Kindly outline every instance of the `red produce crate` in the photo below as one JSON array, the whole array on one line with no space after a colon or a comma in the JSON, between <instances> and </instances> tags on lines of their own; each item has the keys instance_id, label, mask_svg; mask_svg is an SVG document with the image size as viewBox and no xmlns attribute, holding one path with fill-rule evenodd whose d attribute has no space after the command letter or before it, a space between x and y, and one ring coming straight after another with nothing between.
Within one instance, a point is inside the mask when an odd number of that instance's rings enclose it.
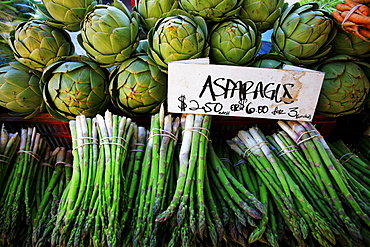
<instances>
[{"instance_id":1,"label":"red produce crate","mask_svg":"<svg viewBox=\"0 0 370 247\"><path fill-rule=\"evenodd\" d=\"M20 132L20 130L31 127L31 128L35 127L37 132L41 134L50 147L54 149L57 147L63 147L71 149L72 145L71 137L69 127L69 123L67 122L57 120L46 113L41 114L33 118L29 119L25 119L22 117L15 117L10 115L6 113L0 113L0 124L5 124L5 129L10 133Z\"/></svg>"},{"instance_id":2,"label":"red produce crate","mask_svg":"<svg viewBox=\"0 0 370 247\"><path fill-rule=\"evenodd\" d=\"M64 121L58 121L46 113L41 114L31 119L25 119L22 117L15 117L5 113L0 113L0 124L4 123L9 133L19 132L21 128L36 127L37 132L41 134L47 142L52 148L61 147L72 148L72 140L69 128L69 123ZM266 134L271 134L280 128L277 126L277 120L252 118L234 117L212 116L211 135L212 139L230 139L237 135L239 130L246 129L253 126L257 126ZM336 122L336 119L322 116L314 116L313 123L320 132L323 137L328 137ZM136 122L139 126L150 127L150 116L146 116L144 117L132 117L132 120Z\"/></svg>"}]
</instances>

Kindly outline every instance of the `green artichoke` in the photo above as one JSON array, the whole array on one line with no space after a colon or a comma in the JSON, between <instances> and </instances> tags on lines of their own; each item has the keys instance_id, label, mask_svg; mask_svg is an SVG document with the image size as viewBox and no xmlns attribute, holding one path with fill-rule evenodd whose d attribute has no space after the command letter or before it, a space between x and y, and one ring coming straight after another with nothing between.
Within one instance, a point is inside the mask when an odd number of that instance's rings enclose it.
<instances>
[{"instance_id":1,"label":"green artichoke","mask_svg":"<svg viewBox=\"0 0 370 247\"><path fill-rule=\"evenodd\" d=\"M262 37L260 33L253 22L249 20L243 21L236 18L224 21L217 24L211 29L209 37L209 57L211 63L230 65L247 65L253 62L261 47L262 43Z\"/></svg>"},{"instance_id":2,"label":"green artichoke","mask_svg":"<svg viewBox=\"0 0 370 247\"><path fill-rule=\"evenodd\" d=\"M111 72L110 79L110 84L109 88L112 101L115 106L127 114L135 116L155 113L159 111L160 105L166 100L167 74L161 71L154 62L150 59L148 55L139 55L125 61Z\"/></svg>"},{"instance_id":3,"label":"green artichoke","mask_svg":"<svg viewBox=\"0 0 370 247\"><path fill-rule=\"evenodd\" d=\"M325 76L316 109L316 112L322 115L330 117L338 117L357 113L363 110L363 105L370 88L369 80L365 72L369 70L370 64L360 62L356 59L345 55L338 55L326 60L320 65L313 67L314 70L325 72Z\"/></svg>"},{"instance_id":4,"label":"green artichoke","mask_svg":"<svg viewBox=\"0 0 370 247\"><path fill-rule=\"evenodd\" d=\"M207 43L208 30L205 20L201 17L197 16L179 15L164 17L159 19L154 27L148 32L148 54L160 67L163 71L167 72L168 64L169 62L174 61L197 58L206 56L208 48Z\"/></svg>"},{"instance_id":5,"label":"green artichoke","mask_svg":"<svg viewBox=\"0 0 370 247\"><path fill-rule=\"evenodd\" d=\"M285 60L285 57L280 54L266 53L267 54L262 54L256 57L255 61L249 66L254 67L264 68L277 69L283 69L283 68L285 64L292 65L290 62Z\"/></svg>"},{"instance_id":6,"label":"green artichoke","mask_svg":"<svg viewBox=\"0 0 370 247\"><path fill-rule=\"evenodd\" d=\"M51 64L73 54L74 52L74 45L68 33L62 29L58 29L47 25L44 21L34 20L20 23L15 30L10 33L9 43L14 53L15 58L20 62L33 69L42 71L46 67Z\"/></svg>"},{"instance_id":7,"label":"green artichoke","mask_svg":"<svg viewBox=\"0 0 370 247\"><path fill-rule=\"evenodd\" d=\"M241 6L240 12L239 13L238 18L242 20L242 21L251 20L256 24L258 30L263 32L272 28L275 22L281 14L283 8L287 6L287 3L284 3L284 0L244 0Z\"/></svg>"},{"instance_id":8,"label":"green artichoke","mask_svg":"<svg viewBox=\"0 0 370 247\"><path fill-rule=\"evenodd\" d=\"M199 16L203 17L206 20L211 21L220 22L224 20L228 17L237 15L239 13L243 0L201 0L203 1L195 0L179 0L180 7L192 15Z\"/></svg>"},{"instance_id":9,"label":"green artichoke","mask_svg":"<svg viewBox=\"0 0 370 247\"><path fill-rule=\"evenodd\" d=\"M83 19L88 12L98 3L96 0L73 0L68 1L64 0L42 0L42 5L41 3L37 5L39 10L47 19L48 24L55 27L59 28L63 28L70 31L76 31L80 30L80 24Z\"/></svg>"},{"instance_id":10,"label":"green artichoke","mask_svg":"<svg viewBox=\"0 0 370 247\"><path fill-rule=\"evenodd\" d=\"M338 54L343 54L359 58L366 58L370 57L370 42L368 42L352 34L345 31L341 28L338 28L338 32L333 41L333 50L332 48L333 53Z\"/></svg>"},{"instance_id":11,"label":"green artichoke","mask_svg":"<svg viewBox=\"0 0 370 247\"><path fill-rule=\"evenodd\" d=\"M9 0L7 1L0 1L0 64L7 63L11 61L15 61L13 52L8 43L8 40L10 32L15 29L18 24L23 21L26 21L32 18L35 14L35 10L32 2L28 0Z\"/></svg>"},{"instance_id":12,"label":"green artichoke","mask_svg":"<svg viewBox=\"0 0 370 247\"><path fill-rule=\"evenodd\" d=\"M134 11L137 11L139 15L140 21L141 26L147 31L154 26L157 20L162 17L167 13L175 9L179 8L179 5L178 0L139 0L134 8Z\"/></svg>"},{"instance_id":13,"label":"green artichoke","mask_svg":"<svg viewBox=\"0 0 370 247\"><path fill-rule=\"evenodd\" d=\"M77 57L71 56L65 60L54 63L46 68L41 77L43 85L43 97L46 104L46 108L50 115L59 120L64 121L70 120L81 114L88 117L92 117L106 109L109 102L108 79L109 74L108 71L89 59L81 56Z\"/></svg>"},{"instance_id":14,"label":"green artichoke","mask_svg":"<svg viewBox=\"0 0 370 247\"><path fill-rule=\"evenodd\" d=\"M139 22L136 14L131 15L125 5L120 2L115 1L114 6L104 5L96 5L92 11L88 13L82 23L81 33L78 36L78 40L80 44L84 49L89 57L102 66L109 67L118 64L127 59L128 59L135 50L139 42Z\"/></svg>"},{"instance_id":15,"label":"green artichoke","mask_svg":"<svg viewBox=\"0 0 370 247\"><path fill-rule=\"evenodd\" d=\"M19 62L15 61L0 66L0 106L12 111L11 114L16 115L25 116L26 119L34 117L45 110L45 107L40 86L41 72L29 68Z\"/></svg>"},{"instance_id":16,"label":"green artichoke","mask_svg":"<svg viewBox=\"0 0 370 247\"><path fill-rule=\"evenodd\" d=\"M274 52L283 54L292 64L297 65L311 66L318 63L327 57L332 48L332 41L336 34L337 30L331 17L327 12L319 8L318 4L314 3L301 5L298 3L294 3L282 12L281 16L275 21L273 32L271 37L272 45L272 51Z\"/></svg>"}]
</instances>

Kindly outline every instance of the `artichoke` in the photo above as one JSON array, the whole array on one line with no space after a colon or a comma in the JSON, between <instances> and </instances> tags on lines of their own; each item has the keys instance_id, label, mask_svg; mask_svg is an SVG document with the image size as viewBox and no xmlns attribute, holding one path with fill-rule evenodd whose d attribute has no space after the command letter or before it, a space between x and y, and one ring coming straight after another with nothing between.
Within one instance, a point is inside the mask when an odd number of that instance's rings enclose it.
<instances>
[{"instance_id":1,"label":"artichoke","mask_svg":"<svg viewBox=\"0 0 370 247\"><path fill-rule=\"evenodd\" d=\"M318 63L327 57L332 48L332 42L337 32L334 22L330 15L325 11L319 8L319 5L315 3L301 5L297 2L285 9L275 23L271 38L272 44L272 51L284 55L288 61L295 65L311 66Z\"/></svg>"},{"instance_id":2,"label":"artichoke","mask_svg":"<svg viewBox=\"0 0 370 247\"><path fill-rule=\"evenodd\" d=\"M14 53L15 59L32 69L43 71L42 70L46 67L51 64L73 54L74 52L74 45L68 33L62 29L58 29L47 25L44 21L34 20L20 23L15 30L10 33L9 43Z\"/></svg>"},{"instance_id":3,"label":"artichoke","mask_svg":"<svg viewBox=\"0 0 370 247\"><path fill-rule=\"evenodd\" d=\"M33 17L35 13L34 7L32 2L28 0L10 0L6 1L1 1L0 4L0 64L9 62L15 60L13 52L11 48L9 47L8 40L10 32L15 29L18 24L23 21L26 21Z\"/></svg>"},{"instance_id":4,"label":"artichoke","mask_svg":"<svg viewBox=\"0 0 370 247\"><path fill-rule=\"evenodd\" d=\"M0 66L0 106L12 111L11 114L23 116L27 119L35 116L45 110L45 107L40 86L41 72L29 68L19 62L15 61Z\"/></svg>"},{"instance_id":5,"label":"artichoke","mask_svg":"<svg viewBox=\"0 0 370 247\"><path fill-rule=\"evenodd\" d=\"M283 68L285 64L292 65L290 62L285 60L285 57L280 54L266 53L267 54L262 54L256 57L255 61L249 66L254 67L264 68L277 69L283 69Z\"/></svg>"},{"instance_id":6,"label":"artichoke","mask_svg":"<svg viewBox=\"0 0 370 247\"><path fill-rule=\"evenodd\" d=\"M109 67L120 63L130 57L138 45L139 41L139 24L137 16L136 14L131 15L125 5L120 2L115 1L114 5L96 5L92 11L88 13L82 23L81 33L78 36L78 40L80 44L84 49L89 57L102 66Z\"/></svg>"},{"instance_id":7,"label":"artichoke","mask_svg":"<svg viewBox=\"0 0 370 247\"><path fill-rule=\"evenodd\" d=\"M322 115L330 117L338 117L357 113L363 110L363 105L370 88L369 80L365 72L369 71L370 65L345 55L338 55L326 60L319 65L312 68L319 71L325 72L325 76L316 109L316 112Z\"/></svg>"},{"instance_id":8,"label":"artichoke","mask_svg":"<svg viewBox=\"0 0 370 247\"><path fill-rule=\"evenodd\" d=\"M247 65L252 63L261 47L262 43L261 33L257 29L254 23L250 20L242 21L236 18L224 21L217 24L211 29L209 37L209 55L211 64L212 63L230 65Z\"/></svg>"},{"instance_id":9,"label":"artichoke","mask_svg":"<svg viewBox=\"0 0 370 247\"><path fill-rule=\"evenodd\" d=\"M284 4L284 0L244 0L241 6L241 8L239 13L238 18L242 20L242 21L251 20L256 24L258 30L262 32L272 28L275 22L281 14L282 10L288 3Z\"/></svg>"},{"instance_id":10,"label":"artichoke","mask_svg":"<svg viewBox=\"0 0 370 247\"><path fill-rule=\"evenodd\" d=\"M39 10L47 19L48 24L55 27L59 28L63 28L70 31L76 31L80 30L80 24L83 19L88 12L97 4L97 0L75 0L71 1L61 0L42 0L42 5L41 3L37 5Z\"/></svg>"},{"instance_id":11,"label":"artichoke","mask_svg":"<svg viewBox=\"0 0 370 247\"><path fill-rule=\"evenodd\" d=\"M368 42L352 34L345 31L341 28L338 28L338 32L333 41L333 50L332 48L333 53L338 54L343 54L359 58L366 58L370 57L370 42Z\"/></svg>"},{"instance_id":12,"label":"artichoke","mask_svg":"<svg viewBox=\"0 0 370 247\"><path fill-rule=\"evenodd\" d=\"M180 7L184 10L191 14L191 15L200 16L207 20L207 21L211 21L220 22L224 20L228 17L236 15L239 13L243 0L201 0L203 1L195 0L179 0Z\"/></svg>"},{"instance_id":13,"label":"artichoke","mask_svg":"<svg viewBox=\"0 0 370 247\"><path fill-rule=\"evenodd\" d=\"M70 120L81 114L88 117L92 117L106 109L109 102L108 79L109 74L108 71L86 57L72 56L65 60L57 62L47 67L43 73L41 78L43 85L43 97L46 104L46 108L50 115L59 120L64 121Z\"/></svg>"},{"instance_id":14,"label":"artichoke","mask_svg":"<svg viewBox=\"0 0 370 247\"><path fill-rule=\"evenodd\" d=\"M155 114L159 109L161 104L166 98L167 74L161 71L154 62L150 59L148 55L143 54L129 59L125 61L120 65L114 68L110 76L110 84L109 88L112 101L115 106L124 112L130 115L136 115Z\"/></svg>"},{"instance_id":15,"label":"artichoke","mask_svg":"<svg viewBox=\"0 0 370 247\"><path fill-rule=\"evenodd\" d=\"M141 26L147 31L154 26L157 20L162 17L169 12L180 7L179 6L178 0L139 0L134 8L134 11L137 11L139 15L140 21Z\"/></svg>"},{"instance_id":16,"label":"artichoke","mask_svg":"<svg viewBox=\"0 0 370 247\"><path fill-rule=\"evenodd\" d=\"M207 38L208 32L206 22L202 17L196 16L189 16L184 13L184 15L177 15L161 18L157 21L155 26L148 32L148 54L157 64L163 71L167 72L168 64L169 62L174 61L197 58L206 56L208 47L207 44Z\"/></svg>"}]
</instances>

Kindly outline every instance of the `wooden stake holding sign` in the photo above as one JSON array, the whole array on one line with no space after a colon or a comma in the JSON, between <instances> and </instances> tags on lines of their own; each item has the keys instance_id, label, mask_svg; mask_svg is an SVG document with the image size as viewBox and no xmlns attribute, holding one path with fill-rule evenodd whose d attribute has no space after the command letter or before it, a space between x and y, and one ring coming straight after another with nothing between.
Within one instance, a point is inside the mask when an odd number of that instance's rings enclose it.
<instances>
[{"instance_id":1,"label":"wooden stake holding sign","mask_svg":"<svg viewBox=\"0 0 370 247\"><path fill-rule=\"evenodd\" d=\"M231 116L260 118L290 120L308 121L312 121L320 92L325 73L317 71L309 70L294 66L285 66L284 69L270 69L250 67L209 64L209 59L203 58L201 59L184 60L169 63L168 72L168 111L174 113L186 113Z\"/></svg>"}]
</instances>

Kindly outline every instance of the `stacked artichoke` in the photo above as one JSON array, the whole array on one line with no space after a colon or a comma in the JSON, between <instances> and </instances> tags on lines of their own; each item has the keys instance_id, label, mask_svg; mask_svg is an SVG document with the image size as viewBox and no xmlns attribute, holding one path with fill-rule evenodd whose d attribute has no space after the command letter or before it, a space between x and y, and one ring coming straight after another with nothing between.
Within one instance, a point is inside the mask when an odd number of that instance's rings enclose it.
<instances>
[{"instance_id":1,"label":"stacked artichoke","mask_svg":"<svg viewBox=\"0 0 370 247\"><path fill-rule=\"evenodd\" d=\"M87 13L97 4L97 0L76 0L72 1L58 0L42 0L42 4L38 4L38 8L41 13L45 15L48 24L55 27L59 28L63 28L70 31L78 31L80 28L80 24L84 18Z\"/></svg>"},{"instance_id":2,"label":"stacked artichoke","mask_svg":"<svg viewBox=\"0 0 370 247\"><path fill-rule=\"evenodd\" d=\"M12 51L8 44L7 40L11 31L15 29L15 28L20 22L28 20L34 16L35 10L33 9L33 5L31 1L27 0L11 0L7 1L1 1L0 4L0 64L12 61L14 60L14 55L13 57Z\"/></svg>"},{"instance_id":3,"label":"stacked artichoke","mask_svg":"<svg viewBox=\"0 0 370 247\"><path fill-rule=\"evenodd\" d=\"M209 56L212 63L231 65L248 65L252 63L261 47L262 43L261 35L253 21L247 20L244 22L239 19L232 19L230 20L224 21L214 25L209 36L210 49Z\"/></svg>"},{"instance_id":4,"label":"stacked artichoke","mask_svg":"<svg viewBox=\"0 0 370 247\"><path fill-rule=\"evenodd\" d=\"M316 109L317 112L325 116L334 117L338 117L357 113L363 110L366 97L370 89L370 84L367 71L370 69L370 64L365 63L346 55L338 55L326 60L314 68L319 71L325 72L325 75L318 103Z\"/></svg>"},{"instance_id":5,"label":"stacked artichoke","mask_svg":"<svg viewBox=\"0 0 370 247\"><path fill-rule=\"evenodd\" d=\"M205 20L199 16L192 16L182 12L178 14L162 18L158 20L153 28L148 32L148 55L160 66L162 70L167 72L168 64L169 62L174 61L198 58L206 56L208 29Z\"/></svg>"},{"instance_id":6,"label":"stacked artichoke","mask_svg":"<svg viewBox=\"0 0 370 247\"><path fill-rule=\"evenodd\" d=\"M309 66L318 63L326 58L329 54L332 48L332 41L337 33L333 20L327 12L319 8L319 5L314 3L302 5L295 3L283 11L274 25L274 30L272 36L272 42L273 50L281 54L294 65L300 65Z\"/></svg>"},{"instance_id":7,"label":"stacked artichoke","mask_svg":"<svg viewBox=\"0 0 370 247\"><path fill-rule=\"evenodd\" d=\"M113 104L124 112L131 115L137 115L150 114L158 112L161 103L163 103L166 98L167 89L166 85L167 81L167 74L161 71L152 59L147 54L142 54L128 59L114 69L111 74L110 85L110 92Z\"/></svg>"},{"instance_id":8,"label":"stacked artichoke","mask_svg":"<svg viewBox=\"0 0 370 247\"><path fill-rule=\"evenodd\" d=\"M46 68L42 75L43 93L44 100L48 111L54 118L66 121L73 119L82 114L88 117L92 117L106 109L109 100L108 85L108 71L89 59L81 57L77 57L71 56L64 60L54 63Z\"/></svg>"},{"instance_id":9,"label":"stacked artichoke","mask_svg":"<svg viewBox=\"0 0 370 247\"><path fill-rule=\"evenodd\" d=\"M23 116L27 116L24 118L30 118L37 115L43 111L45 107L43 102L40 84L41 72L29 68L21 63L16 61L1 65L0 68L0 106L4 107L10 110L11 114Z\"/></svg>"},{"instance_id":10,"label":"stacked artichoke","mask_svg":"<svg viewBox=\"0 0 370 247\"><path fill-rule=\"evenodd\" d=\"M113 6L103 5L98 5L94 7L92 11L87 14L82 22L81 34L78 38L81 45L86 51L89 57L99 64L105 67L110 67L119 64L130 57L138 45L139 41L139 25L137 17L135 14L130 14L126 6L117 1Z\"/></svg>"},{"instance_id":11,"label":"stacked artichoke","mask_svg":"<svg viewBox=\"0 0 370 247\"><path fill-rule=\"evenodd\" d=\"M47 66L64 58L64 57L72 55L74 52L74 46L70 37L67 32L62 29L58 29L47 25L45 21L35 20L31 20L20 24L19 24L15 30L11 32L9 43L14 53L15 58L20 62L33 69L41 71Z\"/></svg>"},{"instance_id":12,"label":"stacked artichoke","mask_svg":"<svg viewBox=\"0 0 370 247\"><path fill-rule=\"evenodd\" d=\"M29 117L44 110L43 103L51 115L61 120L73 119L76 115L81 113L92 116L110 107L115 108L129 115L155 114L166 99L168 64L173 61L209 57L211 63L227 65L262 67L280 69L286 64L327 71L335 70L341 82L329 86L326 77L317 112L329 116L339 116L356 113L363 109L364 99L368 94L367 82L349 84L340 71L348 77L360 76L362 81L367 79L367 73L355 75L354 70L343 57L334 63L327 59L336 55L345 54L355 60L357 66L369 57L370 45L358 40L349 34L339 31L329 12L315 3L296 4L289 5L282 0L207 0L203 1L191 0L137 0L132 10L120 0L114 0L104 4L100 1L88 0L67 1L63 0L43 0L37 6L39 11L44 15L41 21L36 19L21 22L10 35L9 43L16 61L29 69L26 70L19 65L6 65L33 74L40 73L39 85L43 101L32 110L26 110ZM272 48L269 53L260 55L263 45L262 39L264 32L272 32L271 41ZM74 46L77 42L70 39L69 32L77 32L77 40L86 55L76 56ZM339 105L338 94L357 99L356 104L344 103L346 109ZM3 90L12 90L9 85L19 86L7 79L7 83ZM14 104L4 103L2 105L15 113ZM21 85L27 89L30 85ZM346 92L354 92L349 96ZM364 87L358 90L360 84Z\"/></svg>"}]
</instances>

